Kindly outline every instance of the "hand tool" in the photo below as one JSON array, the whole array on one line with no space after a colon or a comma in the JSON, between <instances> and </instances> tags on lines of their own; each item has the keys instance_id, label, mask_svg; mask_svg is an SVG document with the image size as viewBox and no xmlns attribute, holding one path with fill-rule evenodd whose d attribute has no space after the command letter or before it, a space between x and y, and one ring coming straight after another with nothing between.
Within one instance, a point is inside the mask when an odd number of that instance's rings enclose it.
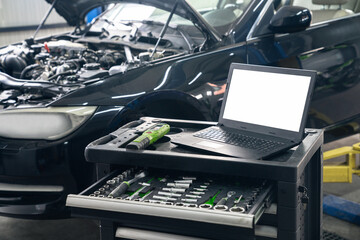
<instances>
[{"instance_id":1,"label":"hand tool","mask_svg":"<svg viewBox=\"0 0 360 240\"><path fill-rule=\"evenodd\" d=\"M138 184L141 184L139 185L147 186L151 186L151 184L150 183L142 182Z\"/></svg>"},{"instance_id":2,"label":"hand tool","mask_svg":"<svg viewBox=\"0 0 360 240\"><path fill-rule=\"evenodd\" d=\"M138 197L140 192L145 188L148 186L144 186L142 187L135 192L130 196L125 199L128 200L133 200L133 199Z\"/></svg>"},{"instance_id":3,"label":"hand tool","mask_svg":"<svg viewBox=\"0 0 360 240\"><path fill-rule=\"evenodd\" d=\"M193 180L176 180L173 182L178 183L185 183L192 184L193 182Z\"/></svg>"},{"instance_id":4,"label":"hand tool","mask_svg":"<svg viewBox=\"0 0 360 240\"><path fill-rule=\"evenodd\" d=\"M161 196L155 195L152 197L155 199L167 201L175 201L178 199L174 198Z\"/></svg>"},{"instance_id":5,"label":"hand tool","mask_svg":"<svg viewBox=\"0 0 360 240\"><path fill-rule=\"evenodd\" d=\"M127 176L128 177L129 177L133 174L134 170L133 168L126 170Z\"/></svg>"},{"instance_id":6,"label":"hand tool","mask_svg":"<svg viewBox=\"0 0 360 240\"><path fill-rule=\"evenodd\" d=\"M199 192L203 192L207 191L207 189L199 188L193 188L193 190L195 190Z\"/></svg>"},{"instance_id":7,"label":"hand tool","mask_svg":"<svg viewBox=\"0 0 360 240\"><path fill-rule=\"evenodd\" d=\"M120 175L118 176L122 176L124 181L128 176L128 172L126 171L125 171Z\"/></svg>"},{"instance_id":8,"label":"hand tool","mask_svg":"<svg viewBox=\"0 0 360 240\"><path fill-rule=\"evenodd\" d=\"M109 180L105 183L108 185L111 187L112 187L116 184L115 180Z\"/></svg>"},{"instance_id":9,"label":"hand tool","mask_svg":"<svg viewBox=\"0 0 360 240\"><path fill-rule=\"evenodd\" d=\"M238 205L240 202L242 198L242 195L240 195L239 198L237 198L234 202L234 206L230 208L229 212L230 211L231 212L235 212L242 213L246 211L246 205L245 207L239 206Z\"/></svg>"},{"instance_id":10,"label":"hand tool","mask_svg":"<svg viewBox=\"0 0 360 240\"><path fill-rule=\"evenodd\" d=\"M167 196L170 197L179 197L183 194L179 194L171 192L167 192L159 191L158 194L161 195Z\"/></svg>"},{"instance_id":11,"label":"hand tool","mask_svg":"<svg viewBox=\"0 0 360 240\"><path fill-rule=\"evenodd\" d=\"M120 174L116 177L119 178L119 182L123 181L124 180L124 176L121 174Z\"/></svg>"},{"instance_id":12,"label":"hand tool","mask_svg":"<svg viewBox=\"0 0 360 240\"><path fill-rule=\"evenodd\" d=\"M134 178L128 181L124 181L112 191L109 195L115 197L117 197L126 192L130 185L140 179L146 176L146 174L144 171L136 175L135 176Z\"/></svg>"},{"instance_id":13,"label":"hand tool","mask_svg":"<svg viewBox=\"0 0 360 240\"><path fill-rule=\"evenodd\" d=\"M194 195L186 194L185 197L190 198L202 198L202 197L198 195Z\"/></svg>"},{"instance_id":14,"label":"hand tool","mask_svg":"<svg viewBox=\"0 0 360 240\"><path fill-rule=\"evenodd\" d=\"M138 197L141 192L146 188L150 186L151 186L151 182L155 179L153 178L151 178L148 182L144 182L138 183L144 187L141 187L135 191L132 195L126 198L125 200L132 200ZM147 191L149 190L145 191L145 193L149 192ZM155 188L150 189L152 190Z\"/></svg>"},{"instance_id":15,"label":"hand tool","mask_svg":"<svg viewBox=\"0 0 360 240\"><path fill-rule=\"evenodd\" d=\"M187 207L193 208L197 208L199 206L197 204L193 203L191 204L184 205Z\"/></svg>"},{"instance_id":16,"label":"hand tool","mask_svg":"<svg viewBox=\"0 0 360 240\"><path fill-rule=\"evenodd\" d=\"M161 182L167 182L167 177L169 176L167 176L163 178L159 178L157 179Z\"/></svg>"},{"instance_id":17,"label":"hand tool","mask_svg":"<svg viewBox=\"0 0 360 240\"><path fill-rule=\"evenodd\" d=\"M242 199L242 195L240 195L239 198L237 198L234 202L234 204L238 204L241 200Z\"/></svg>"},{"instance_id":18,"label":"hand tool","mask_svg":"<svg viewBox=\"0 0 360 240\"><path fill-rule=\"evenodd\" d=\"M98 190L100 193L104 193L106 190L106 189L102 187L103 188L99 188Z\"/></svg>"},{"instance_id":19,"label":"hand tool","mask_svg":"<svg viewBox=\"0 0 360 240\"><path fill-rule=\"evenodd\" d=\"M189 188L190 186L190 184L186 183L167 183L168 188L169 187L184 188Z\"/></svg>"},{"instance_id":20,"label":"hand tool","mask_svg":"<svg viewBox=\"0 0 360 240\"><path fill-rule=\"evenodd\" d=\"M165 134L169 132L170 128L171 127L167 124L163 123L158 123L153 127L149 129L146 130L142 135L131 142L126 146L127 149L131 149L140 150L144 149L155 142L159 139L163 137Z\"/></svg>"},{"instance_id":21,"label":"hand tool","mask_svg":"<svg viewBox=\"0 0 360 240\"><path fill-rule=\"evenodd\" d=\"M119 184L120 180L120 178L118 177L113 177L115 178L111 179L115 181L115 184ZM122 180L121 179L121 181L122 181Z\"/></svg>"},{"instance_id":22,"label":"hand tool","mask_svg":"<svg viewBox=\"0 0 360 240\"><path fill-rule=\"evenodd\" d=\"M231 207L229 211L232 212L244 213L246 210L244 207L238 206L235 206Z\"/></svg>"},{"instance_id":23,"label":"hand tool","mask_svg":"<svg viewBox=\"0 0 360 240\"><path fill-rule=\"evenodd\" d=\"M105 144L114 145L116 145L116 147L123 147L130 142L137 138L142 133L148 129L152 128L158 124L152 121L138 120L139 121L134 121L127 124L118 129L110 134L110 141Z\"/></svg>"},{"instance_id":24,"label":"hand tool","mask_svg":"<svg viewBox=\"0 0 360 240\"><path fill-rule=\"evenodd\" d=\"M198 195L203 195L206 193L202 192L190 191L191 194Z\"/></svg>"},{"instance_id":25,"label":"hand tool","mask_svg":"<svg viewBox=\"0 0 360 240\"><path fill-rule=\"evenodd\" d=\"M184 176L181 178L184 180L195 180L198 178L194 177L190 177Z\"/></svg>"},{"instance_id":26,"label":"hand tool","mask_svg":"<svg viewBox=\"0 0 360 240\"><path fill-rule=\"evenodd\" d=\"M162 188L162 191L177 192L182 192L182 193L186 191L186 189L182 188Z\"/></svg>"},{"instance_id":27,"label":"hand tool","mask_svg":"<svg viewBox=\"0 0 360 240\"><path fill-rule=\"evenodd\" d=\"M150 191L143 196L142 198L136 199L134 200L137 201L143 202L153 191L154 190L152 190Z\"/></svg>"},{"instance_id":28,"label":"hand tool","mask_svg":"<svg viewBox=\"0 0 360 240\"><path fill-rule=\"evenodd\" d=\"M228 195L224 198L223 198L215 205L214 210L218 210L225 211L228 209L228 206L225 205L228 199L232 197L232 196L236 194L236 192L234 191L230 191L226 194Z\"/></svg>"},{"instance_id":29,"label":"hand tool","mask_svg":"<svg viewBox=\"0 0 360 240\"><path fill-rule=\"evenodd\" d=\"M178 202L173 205L181 207L188 205L187 204L180 202Z\"/></svg>"},{"instance_id":30,"label":"hand tool","mask_svg":"<svg viewBox=\"0 0 360 240\"><path fill-rule=\"evenodd\" d=\"M198 199L181 199L182 202L187 202L194 203L198 201Z\"/></svg>"},{"instance_id":31,"label":"hand tool","mask_svg":"<svg viewBox=\"0 0 360 240\"><path fill-rule=\"evenodd\" d=\"M175 205L171 202L169 202L156 200L150 199L152 200L147 200L146 202L158 204L167 205Z\"/></svg>"},{"instance_id":32,"label":"hand tool","mask_svg":"<svg viewBox=\"0 0 360 240\"><path fill-rule=\"evenodd\" d=\"M221 199L216 205L225 205L228 199L232 197L232 196L236 194L236 192L234 191L230 191L228 192L226 197Z\"/></svg>"},{"instance_id":33,"label":"hand tool","mask_svg":"<svg viewBox=\"0 0 360 240\"><path fill-rule=\"evenodd\" d=\"M218 195L222 190L219 190L214 196L210 197L208 201L203 204L202 204L198 207L208 209L212 208L212 207L214 204L214 202L216 198Z\"/></svg>"}]
</instances>

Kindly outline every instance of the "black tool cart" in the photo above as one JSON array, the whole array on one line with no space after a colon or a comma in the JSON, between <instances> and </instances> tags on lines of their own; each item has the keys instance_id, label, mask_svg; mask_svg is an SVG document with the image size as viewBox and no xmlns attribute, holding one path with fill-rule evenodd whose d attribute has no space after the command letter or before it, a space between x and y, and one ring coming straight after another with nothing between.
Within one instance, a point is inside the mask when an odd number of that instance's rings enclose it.
<instances>
[{"instance_id":1,"label":"black tool cart","mask_svg":"<svg viewBox=\"0 0 360 240\"><path fill-rule=\"evenodd\" d=\"M85 152L87 161L97 163L98 182L77 195L68 195L67 204L71 209L73 216L94 218L100 220L101 240L120 239L243 239L317 240L322 238L322 152L323 134L322 130L306 129L306 136L300 145L266 160L254 160L215 155L208 152L200 152L171 143L171 139L183 134L188 134L216 124L212 122L190 121L144 117L120 128L116 131L89 144ZM171 126L169 133L145 150L128 150L123 145L134 137L134 132L142 132L156 122L164 122Z\"/></svg>"}]
</instances>

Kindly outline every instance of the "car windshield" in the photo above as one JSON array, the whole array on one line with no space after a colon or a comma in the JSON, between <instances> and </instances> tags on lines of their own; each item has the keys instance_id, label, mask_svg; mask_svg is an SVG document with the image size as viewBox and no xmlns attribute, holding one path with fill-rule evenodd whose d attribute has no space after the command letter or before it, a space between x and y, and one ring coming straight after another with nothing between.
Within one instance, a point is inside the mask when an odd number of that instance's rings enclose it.
<instances>
[{"instance_id":1,"label":"car windshield","mask_svg":"<svg viewBox=\"0 0 360 240\"><path fill-rule=\"evenodd\" d=\"M164 25L169 17L170 12L154 7L142 4L124 3L118 3L118 4L111 6L109 10L92 26L92 30L105 28L109 31L131 31L135 25L138 28L143 25ZM230 25L236 21L240 17L252 0L187 0L187 3L193 7L203 18L221 34L223 34L228 30ZM203 41L204 36L198 28L189 20L176 14L174 14L170 22L169 27L173 29L180 28L196 41ZM145 29L149 32L149 27Z\"/></svg>"},{"instance_id":2,"label":"car windshield","mask_svg":"<svg viewBox=\"0 0 360 240\"><path fill-rule=\"evenodd\" d=\"M109 10L104 13L95 23L91 28L91 31L104 31L104 29L112 34L120 35L124 39L133 31L134 31L143 36L157 38L170 15L170 11L166 11L152 6L129 3L119 3L109 7ZM196 45L198 45L205 41L205 35L189 20L182 17L174 13L165 34L165 38L169 39L170 36L172 41L177 41L176 36L186 38Z\"/></svg>"},{"instance_id":3,"label":"car windshield","mask_svg":"<svg viewBox=\"0 0 360 240\"><path fill-rule=\"evenodd\" d=\"M186 0L190 5L201 14L203 18L221 34L223 34L229 29L230 25L236 21L243 13L252 1L253 0Z\"/></svg>"}]
</instances>

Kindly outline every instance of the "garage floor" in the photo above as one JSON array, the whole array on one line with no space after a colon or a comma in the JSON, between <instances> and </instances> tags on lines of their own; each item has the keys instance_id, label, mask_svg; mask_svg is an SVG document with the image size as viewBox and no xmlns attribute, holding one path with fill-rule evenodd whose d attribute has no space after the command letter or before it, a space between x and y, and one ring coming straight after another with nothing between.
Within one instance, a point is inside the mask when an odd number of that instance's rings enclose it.
<instances>
[{"instance_id":1,"label":"garage floor","mask_svg":"<svg viewBox=\"0 0 360 240\"><path fill-rule=\"evenodd\" d=\"M29 220L0 217L0 240L11 240L15 239L20 240L87 240L97 240L99 239L97 222L86 219L78 219L48 220ZM324 194L332 194L356 202L360 203L360 178L354 175L353 183L324 183ZM349 240L356 240L360 239L360 226L355 225L332 217L325 214L323 218L324 224L324 230L335 233L340 236ZM349 146L360 141L360 136L356 135L342 140L340 141L331 143L324 146L324 151L341 146Z\"/></svg>"},{"instance_id":2,"label":"garage floor","mask_svg":"<svg viewBox=\"0 0 360 240\"><path fill-rule=\"evenodd\" d=\"M341 197L347 200L359 203L360 205L360 177L353 175L353 183L324 183L323 188L324 194L330 194ZM346 222L330 216L324 214L323 218L324 226L324 230L335 233L340 236L347 239L352 240L360 240L360 226ZM335 142L329 143L324 146L324 151L344 146L350 146L356 143L360 142L360 135L355 135ZM333 161L335 162L342 159L335 160ZM327 162L323 163L327 165Z\"/></svg>"}]
</instances>

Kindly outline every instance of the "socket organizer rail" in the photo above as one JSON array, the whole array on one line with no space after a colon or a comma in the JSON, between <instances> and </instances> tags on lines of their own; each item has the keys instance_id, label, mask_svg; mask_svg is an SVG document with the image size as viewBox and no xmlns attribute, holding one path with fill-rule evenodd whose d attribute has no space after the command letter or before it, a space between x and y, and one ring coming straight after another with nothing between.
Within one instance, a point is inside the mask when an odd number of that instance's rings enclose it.
<instances>
[{"instance_id":1,"label":"socket organizer rail","mask_svg":"<svg viewBox=\"0 0 360 240\"><path fill-rule=\"evenodd\" d=\"M86 149L85 154L87 161L96 163L98 181L78 195L72 194L68 196L67 201L73 216L100 219L100 235L102 240L129 239L245 239L268 240L272 239L287 240L317 240L322 238L322 154L323 130L306 129L306 136L301 144L283 153L266 160L243 159L213 154L188 148L183 148L171 143L171 139L184 134L191 134L198 130L217 124L213 122L206 122L144 117L136 121L132 122L105 136L89 144ZM146 149L139 150L127 149L126 145L144 131L158 123L170 124L170 132Z\"/></svg>"}]
</instances>

